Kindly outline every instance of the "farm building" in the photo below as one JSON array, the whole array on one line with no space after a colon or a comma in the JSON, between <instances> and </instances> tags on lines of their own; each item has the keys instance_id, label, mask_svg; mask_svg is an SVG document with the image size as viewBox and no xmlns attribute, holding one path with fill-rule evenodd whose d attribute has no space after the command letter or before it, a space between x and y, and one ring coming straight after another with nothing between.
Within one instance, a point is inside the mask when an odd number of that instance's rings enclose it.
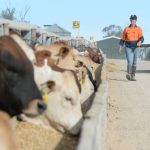
<instances>
[{"instance_id":1,"label":"farm building","mask_svg":"<svg viewBox=\"0 0 150 150\"><path fill-rule=\"evenodd\" d=\"M0 35L8 35L11 30L15 30L16 31L30 44L35 43L33 42L38 42L44 44L48 44L52 43L59 38L59 35L57 35L51 32L45 30L41 28L36 25L31 24L28 22L24 22L14 21L6 19L0 18Z\"/></svg>"},{"instance_id":2,"label":"farm building","mask_svg":"<svg viewBox=\"0 0 150 150\"><path fill-rule=\"evenodd\" d=\"M71 32L70 32L65 29L61 27L56 24L52 25L43 25L45 26L45 30L56 34L62 37L71 37Z\"/></svg>"},{"instance_id":3,"label":"farm building","mask_svg":"<svg viewBox=\"0 0 150 150\"><path fill-rule=\"evenodd\" d=\"M114 36L110 36L110 37L105 38L101 40L97 41L97 48L98 48L102 49L105 54L106 54L107 58L120 59L125 59L125 53L123 48L123 52L120 54L118 50L119 48L119 44L120 38Z\"/></svg>"}]
</instances>

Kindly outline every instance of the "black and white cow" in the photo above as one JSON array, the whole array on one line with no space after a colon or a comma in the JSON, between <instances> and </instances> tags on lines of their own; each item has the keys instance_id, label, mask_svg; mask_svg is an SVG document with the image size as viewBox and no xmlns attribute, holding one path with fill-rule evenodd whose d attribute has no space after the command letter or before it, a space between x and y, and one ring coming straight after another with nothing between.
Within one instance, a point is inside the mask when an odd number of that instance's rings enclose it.
<instances>
[{"instance_id":1,"label":"black and white cow","mask_svg":"<svg viewBox=\"0 0 150 150\"><path fill-rule=\"evenodd\" d=\"M43 112L46 108L46 104L42 101L42 97L40 92L34 80L33 66L29 60L26 55L22 50L20 46L9 36L4 36L0 37L0 110L2 110L6 112L11 116L17 115L21 113L24 113L30 116L35 116Z\"/></svg>"}]
</instances>

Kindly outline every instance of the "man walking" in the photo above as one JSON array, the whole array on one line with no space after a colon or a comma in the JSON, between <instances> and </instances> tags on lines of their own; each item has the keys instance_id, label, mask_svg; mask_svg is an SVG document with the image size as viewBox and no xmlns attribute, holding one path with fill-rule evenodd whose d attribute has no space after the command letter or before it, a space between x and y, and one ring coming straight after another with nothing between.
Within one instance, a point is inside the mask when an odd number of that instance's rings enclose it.
<instances>
[{"instance_id":1,"label":"man walking","mask_svg":"<svg viewBox=\"0 0 150 150\"><path fill-rule=\"evenodd\" d=\"M135 76L136 67L137 63L137 59L139 50L139 48L144 40L144 39L141 27L137 26L136 24L137 20L137 16L136 15L132 15L131 14L130 19L131 24L127 27L124 30L122 34L120 42L120 46L119 51L121 52L123 46L125 43L125 50L127 61L127 73L126 78L131 81L136 81Z\"/></svg>"}]
</instances>

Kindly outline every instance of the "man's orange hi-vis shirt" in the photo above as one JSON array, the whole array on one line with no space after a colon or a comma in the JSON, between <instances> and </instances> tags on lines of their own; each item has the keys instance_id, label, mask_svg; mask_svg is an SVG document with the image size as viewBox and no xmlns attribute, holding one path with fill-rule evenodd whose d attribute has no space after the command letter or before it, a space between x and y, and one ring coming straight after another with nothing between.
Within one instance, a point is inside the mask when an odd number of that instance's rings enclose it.
<instances>
[{"instance_id":1,"label":"man's orange hi-vis shirt","mask_svg":"<svg viewBox=\"0 0 150 150\"><path fill-rule=\"evenodd\" d=\"M141 27L137 26L133 27L131 25L127 27L126 27L123 32L121 37L120 44L121 45L123 45L125 43L126 46L129 47L137 47L137 42L141 41L142 43L144 40L144 39Z\"/></svg>"}]
</instances>

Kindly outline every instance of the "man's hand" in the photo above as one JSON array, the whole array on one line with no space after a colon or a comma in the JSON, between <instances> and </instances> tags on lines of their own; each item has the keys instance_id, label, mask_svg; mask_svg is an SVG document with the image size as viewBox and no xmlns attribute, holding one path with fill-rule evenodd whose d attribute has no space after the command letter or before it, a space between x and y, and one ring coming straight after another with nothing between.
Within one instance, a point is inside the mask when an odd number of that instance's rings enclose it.
<instances>
[{"instance_id":1,"label":"man's hand","mask_svg":"<svg viewBox=\"0 0 150 150\"><path fill-rule=\"evenodd\" d=\"M137 44L138 47L140 47L142 43L140 40Z\"/></svg>"},{"instance_id":2,"label":"man's hand","mask_svg":"<svg viewBox=\"0 0 150 150\"><path fill-rule=\"evenodd\" d=\"M123 46L120 45L119 49L119 53L121 53Z\"/></svg>"}]
</instances>

